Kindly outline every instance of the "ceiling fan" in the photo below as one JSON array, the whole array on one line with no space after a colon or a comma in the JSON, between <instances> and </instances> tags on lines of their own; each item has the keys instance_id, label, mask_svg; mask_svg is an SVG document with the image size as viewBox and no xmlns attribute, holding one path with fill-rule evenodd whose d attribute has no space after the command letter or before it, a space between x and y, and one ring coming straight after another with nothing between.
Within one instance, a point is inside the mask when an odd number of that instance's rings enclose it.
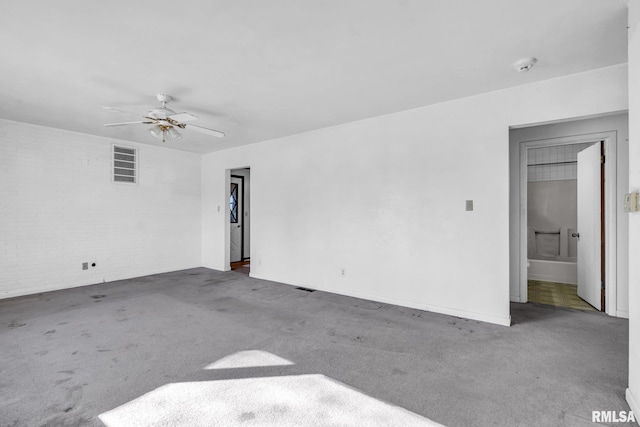
<instances>
[{"instance_id":1,"label":"ceiling fan","mask_svg":"<svg viewBox=\"0 0 640 427\"><path fill-rule=\"evenodd\" d=\"M217 137L225 137L223 132L203 127L185 123L197 119L196 117L186 112L178 113L166 107L166 104L173 99L170 95L164 94L157 94L157 99L163 106L149 110L142 121L125 122L105 124L104 127L121 126L135 124L142 124L155 125L149 129L150 134L164 142L168 139L181 139L182 135L175 128L185 129L189 129Z\"/></svg>"}]
</instances>

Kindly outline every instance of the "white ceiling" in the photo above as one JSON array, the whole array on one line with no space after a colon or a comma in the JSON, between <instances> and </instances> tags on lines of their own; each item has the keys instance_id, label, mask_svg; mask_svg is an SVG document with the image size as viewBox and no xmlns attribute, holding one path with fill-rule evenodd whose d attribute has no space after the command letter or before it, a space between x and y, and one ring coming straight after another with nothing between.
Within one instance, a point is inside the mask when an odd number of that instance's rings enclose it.
<instances>
[{"instance_id":1,"label":"white ceiling","mask_svg":"<svg viewBox=\"0 0 640 427\"><path fill-rule=\"evenodd\" d=\"M3 2L0 17L0 118L143 143L164 145L149 134L145 125L105 128L103 123L138 120L156 103L155 94L163 91L177 98L169 108L194 114L199 120L195 124L224 131L228 137L221 139L184 130L182 140L163 143L167 147L203 153L261 141L507 87L626 62L626 0L203 0L199 1L135 0L88 1L84 0L18 0ZM516 60L535 55L540 61L530 73L516 73L511 66Z\"/></svg>"}]
</instances>

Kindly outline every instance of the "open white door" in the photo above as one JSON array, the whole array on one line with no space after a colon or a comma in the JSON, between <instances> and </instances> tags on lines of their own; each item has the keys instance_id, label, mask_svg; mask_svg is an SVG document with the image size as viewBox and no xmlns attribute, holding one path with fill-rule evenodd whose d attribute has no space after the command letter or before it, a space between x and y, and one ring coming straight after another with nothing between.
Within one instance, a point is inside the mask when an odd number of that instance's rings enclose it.
<instances>
[{"instance_id":1,"label":"open white door","mask_svg":"<svg viewBox=\"0 0 640 427\"><path fill-rule=\"evenodd\" d=\"M242 178L232 176L230 182L230 199L229 203L230 213L230 262L237 262L242 260L242 247L243 205L243 182Z\"/></svg>"},{"instance_id":2,"label":"open white door","mask_svg":"<svg viewBox=\"0 0 640 427\"><path fill-rule=\"evenodd\" d=\"M601 201L601 141L578 153L577 179L578 219L578 231L575 236L578 240L578 296L599 310L601 309Z\"/></svg>"}]
</instances>

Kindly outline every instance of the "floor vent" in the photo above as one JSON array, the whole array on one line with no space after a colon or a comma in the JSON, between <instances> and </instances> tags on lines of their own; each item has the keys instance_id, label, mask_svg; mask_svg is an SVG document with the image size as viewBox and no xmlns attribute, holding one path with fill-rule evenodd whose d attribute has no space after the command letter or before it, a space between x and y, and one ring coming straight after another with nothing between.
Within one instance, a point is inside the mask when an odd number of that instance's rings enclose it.
<instances>
[{"instance_id":1,"label":"floor vent","mask_svg":"<svg viewBox=\"0 0 640 427\"><path fill-rule=\"evenodd\" d=\"M304 291L309 292L315 292L315 290L314 289L310 289L302 287L296 287L295 289Z\"/></svg>"}]
</instances>

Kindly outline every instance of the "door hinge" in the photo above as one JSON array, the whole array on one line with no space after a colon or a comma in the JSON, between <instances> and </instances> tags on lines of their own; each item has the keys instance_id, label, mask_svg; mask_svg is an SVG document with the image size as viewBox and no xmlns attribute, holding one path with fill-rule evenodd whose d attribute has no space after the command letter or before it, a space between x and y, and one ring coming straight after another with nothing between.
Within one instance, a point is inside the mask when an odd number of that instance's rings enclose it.
<instances>
[{"instance_id":1,"label":"door hinge","mask_svg":"<svg viewBox=\"0 0 640 427\"><path fill-rule=\"evenodd\" d=\"M601 164L604 164L605 162L605 156L601 156Z\"/></svg>"},{"instance_id":2,"label":"door hinge","mask_svg":"<svg viewBox=\"0 0 640 427\"><path fill-rule=\"evenodd\" d=\"M605 289L605 282L603 281L601 281L601 289Z\"/></svg>"}]
</instances>

